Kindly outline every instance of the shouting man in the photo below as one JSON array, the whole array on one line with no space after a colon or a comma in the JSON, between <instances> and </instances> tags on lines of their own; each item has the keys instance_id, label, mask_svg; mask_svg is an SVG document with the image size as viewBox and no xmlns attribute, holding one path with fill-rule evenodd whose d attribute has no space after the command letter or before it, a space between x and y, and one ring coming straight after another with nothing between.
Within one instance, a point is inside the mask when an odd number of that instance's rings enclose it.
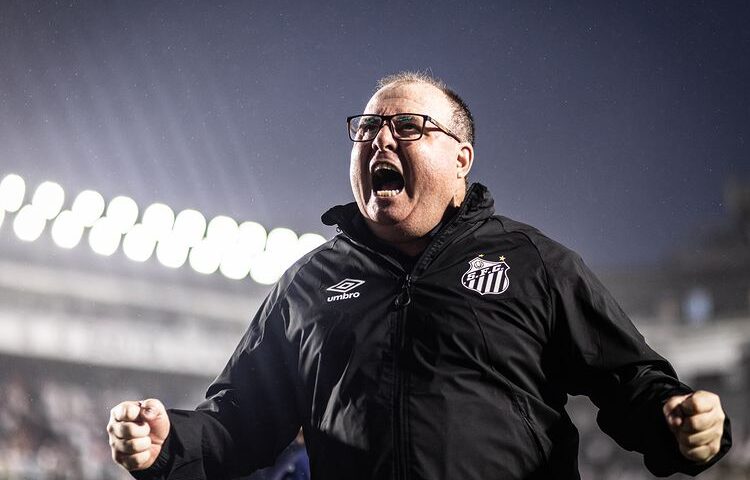
<instances>
[{"instance_id":1,"label":"shouting man","mask_svg":"<svg viewBox=\"0 0 750 480\"><path fill-rule=\"evenodd\" d=\"M138 478L181 480L233 478L270 464L303 427L313 479L485 480L490 479L577 479L578 434L564 408L568 394L587 394L599 409L598 425L625 448L643 453L646 467L656 475L697 474L724 456L731 443L729 425L717 395L680 384L668 362L652 350L579 256L529 226L494 213L493 201L485 186L466 182L474 160L474 128L471 113L460 97L441 82L423 74L406 73L384 78L361 114L347 118L352 145L350 175L355 202L333 208L323 215L324 223L338 226L341 233L291 267L269 294L225 368L207 391L207 399L194 411L166 410L158 400L126 401L113 408L108 428L114 460Z\"/></svg>"}]
</instances>

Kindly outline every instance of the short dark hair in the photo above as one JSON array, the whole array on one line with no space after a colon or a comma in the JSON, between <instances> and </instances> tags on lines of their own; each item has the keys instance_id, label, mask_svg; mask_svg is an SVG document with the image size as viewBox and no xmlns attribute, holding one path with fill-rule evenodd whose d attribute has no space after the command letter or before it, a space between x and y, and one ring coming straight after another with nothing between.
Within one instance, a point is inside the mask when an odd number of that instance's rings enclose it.
<instances>
[{"instance_id":1,"label":"short dark hair","mask_svg":"<svg viewBox=\"0 0 750 480\"><path fill-rule=\"evenodd\" d=\"M452 112L453 116L450 127L461 139L468 142L473 145L475 140L475 129L473 116L466 103L455 91L451 89L441 80L426 72L410 71L403 71L394 74L388 75L382 78L377 82L375 92L379 91L384 88L391 85L407 83L423 83L434 86L438 89L446 96L452 107Z\"/></svg>"}]
</instances>

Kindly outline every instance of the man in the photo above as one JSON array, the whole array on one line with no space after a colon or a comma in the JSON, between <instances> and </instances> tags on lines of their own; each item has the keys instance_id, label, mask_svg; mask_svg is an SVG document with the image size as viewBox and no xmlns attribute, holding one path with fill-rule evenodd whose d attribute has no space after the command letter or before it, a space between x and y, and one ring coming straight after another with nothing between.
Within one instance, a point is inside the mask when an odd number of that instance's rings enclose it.
<instances>
[{"instance_id":1,"label":"man","mask_svg":"<svg viewBox=\"0 0 750 480\"><path fill-rule=\"evenodd\" d=\"M625 448L642 452L646 466L657 475L701 472L725 454L731 443L728 424L717 396L681 385L669 363L652 350L578 256L528 226L494 214L493 201L483 185L465 186L474 158L472 116L462 100L440 82L424 75L407 73L384 79L361 115L347 119L353 145L349 175L356 203L332 208L322 218L328 224L337 224L342 233L295 264L271 291L227 365L196 411L165 410L160 401L124 402L113 409L108 427L114 460L140 478L198 479L232 478L270 463L303 426L313 479L577 479L578 434L563 408L568 394L588 394L599 408L598 423Z\"/></svg>"}]
</instances>

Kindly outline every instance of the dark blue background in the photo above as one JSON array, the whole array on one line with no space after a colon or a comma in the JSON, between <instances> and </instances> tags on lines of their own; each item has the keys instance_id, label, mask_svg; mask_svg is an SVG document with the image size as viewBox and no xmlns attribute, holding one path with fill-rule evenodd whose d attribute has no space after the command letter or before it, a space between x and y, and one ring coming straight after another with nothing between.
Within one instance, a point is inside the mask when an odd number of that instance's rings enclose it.
<instances>
[{"instance_id":1,"label":"dark blue background","mask_svg":"<svg viewBox=\"0 0 750 480\"><path fill-rule=\"evenodd\" d=\"M350 145L345 132L344 117L361 111L378 77L403 69L429 70L460 92L473 109L477 123L476 165L471 177L490 186L502 213L533 224L577 250L596 266L646 263L724 221L723 188L730 177L750 174L750 28L750 3L743 1L709 2L494 2L460 1L294 2L100 1L66 2L0 2L0 176L13 172L23 175L32 186L49 179L61 183L72 196L86 187L98 190L108 198L121 194L132 196L142 207L159 200L177 209L196 208L208 215L224 214L274 227L333 234L319 223L319 214L331 204L350 201L348 162Z\"/></svg>"}]
</instances>

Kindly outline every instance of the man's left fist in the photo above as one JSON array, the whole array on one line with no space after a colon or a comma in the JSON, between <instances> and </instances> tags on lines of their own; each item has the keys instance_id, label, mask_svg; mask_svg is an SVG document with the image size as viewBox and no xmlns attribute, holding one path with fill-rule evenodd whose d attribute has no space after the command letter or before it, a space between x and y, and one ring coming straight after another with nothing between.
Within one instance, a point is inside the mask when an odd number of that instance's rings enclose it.
<instances>
[{"instance_id":1,"label":"man's left fist","mask_svg":"<svg viewBox=\"0 0 750 480\"><path fill-rule=\"evenodd\" d=\"M674 434L679 445L680 452L688 459L698 463L704 463L709 461L719 452L725 415L721 406L720 399L716 394L705 391L697 391L690 395L673 396L663 405L663 412L670 429Z\"/></svg>"}]
</instances>

